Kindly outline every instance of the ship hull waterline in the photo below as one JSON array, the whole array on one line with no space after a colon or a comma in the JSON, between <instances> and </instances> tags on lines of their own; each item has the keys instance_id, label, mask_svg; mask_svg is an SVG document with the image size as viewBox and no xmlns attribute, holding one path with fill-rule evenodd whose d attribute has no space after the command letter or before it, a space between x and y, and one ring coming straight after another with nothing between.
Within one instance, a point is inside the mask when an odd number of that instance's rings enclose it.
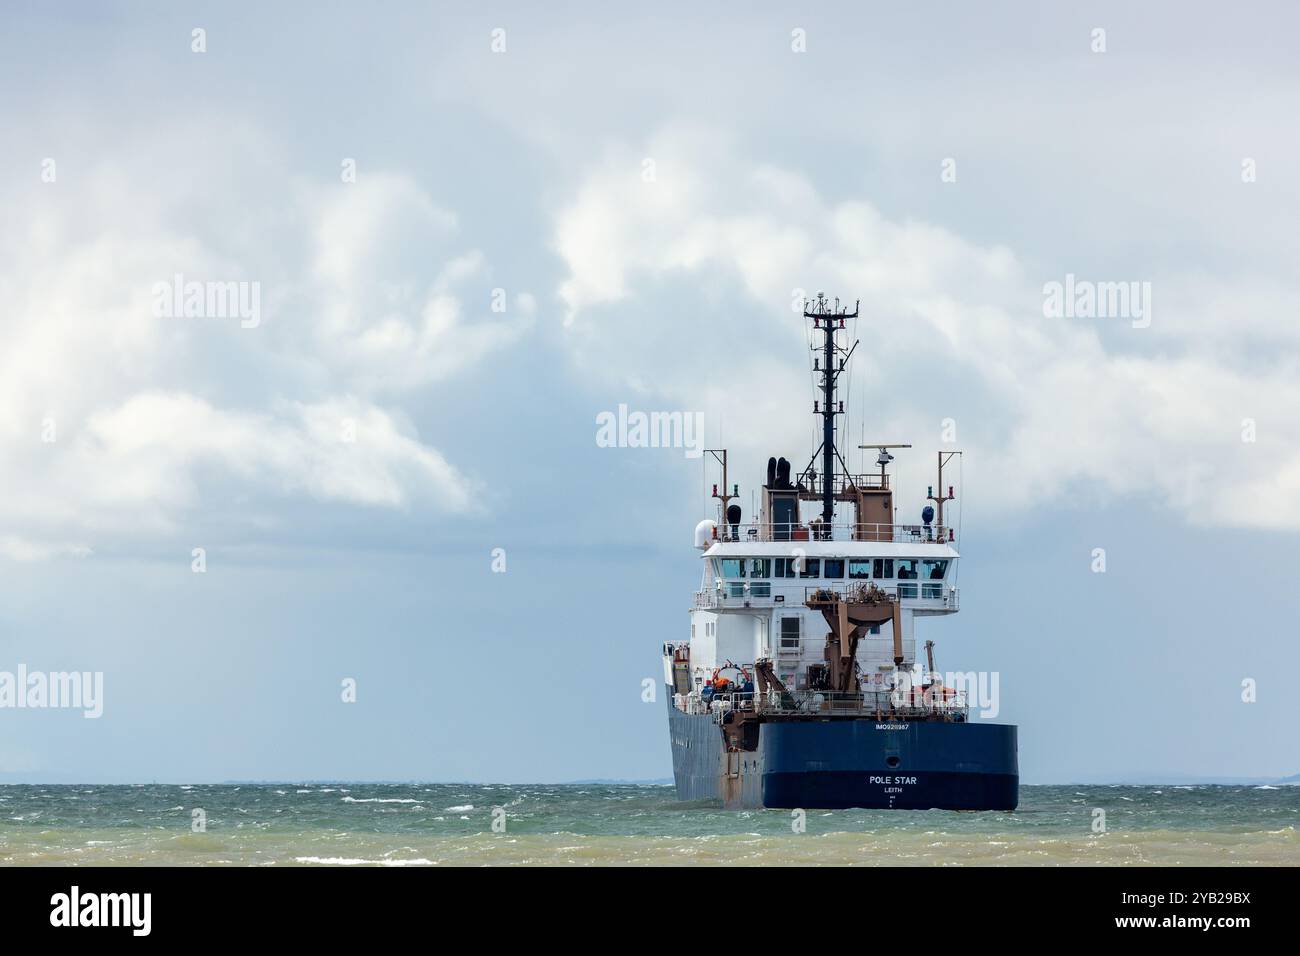
<instances>
[{"instance_id":1,"label":"ship hull waterline","mask_svg":"<svg viewBox=\"0 0 1300 956\"><path fill-rule=\"evenodd\" d=\"M883 809L1014 810L1018 803L1017 727L1011 725L976 722L877 720L873 717L772 720L760 724L757 747L751 751L727 752L720 728L710 715L688 715L674 706L669 696L668 709L676 794L682 801L718 801L732 809Z\"/></svg>"}]
</instances>

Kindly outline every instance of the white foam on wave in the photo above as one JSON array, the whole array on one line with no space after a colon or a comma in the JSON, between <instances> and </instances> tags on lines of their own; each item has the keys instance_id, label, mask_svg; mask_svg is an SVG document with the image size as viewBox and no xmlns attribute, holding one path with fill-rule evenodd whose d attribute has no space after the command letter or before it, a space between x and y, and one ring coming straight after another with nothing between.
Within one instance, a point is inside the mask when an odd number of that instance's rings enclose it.
<instances>
[{"instance_id":1,"label":"white foam on wave","mask_svg":"<svg viewBox=\"0 0 1300 956\"><path fill-rule=\"evenodd\" d=\"M459 805L445 808L445 812L455 812L459 813L474 810L474 805Z\"/></svg>"},{"instance_id":2,"label":"white foam on wave","mask_svg":"<svg viewBox=\"0 0 1300 956\"><path fill-rule=\"evenodd\" d=\"M398 866L435 865L433 861L422 858L405 860L371 859L335 857L310 857L295 857L295 862L308 864L346 866L372 865L383 866Z\"/></svg>"},{"instance_id":3,"label":"white foam on wave","mask_svg":"<svg viewBox=\"0 0 1300 956\"><path fill-rule=\"evenodd\" d=\"M349 796L342 797L342 802L359 803L376 803L399 804L415 804L420 802L416 799L398 798L356 798Z\"/></svg>"}]
</instances>

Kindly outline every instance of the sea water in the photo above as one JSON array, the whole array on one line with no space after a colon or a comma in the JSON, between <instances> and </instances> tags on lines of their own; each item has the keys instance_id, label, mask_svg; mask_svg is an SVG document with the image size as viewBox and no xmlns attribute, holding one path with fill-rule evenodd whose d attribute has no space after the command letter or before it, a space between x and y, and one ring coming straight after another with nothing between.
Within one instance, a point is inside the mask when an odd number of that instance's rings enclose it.
<instances>
[{"instance_id":1,"label":"sea water","mask_svg":"<svg viewBox=\"0 0 1300 956\"><path fill-rule=\"evenodd\" d=\"M0 864L418 866L508 864L551 865L1209 865L1300 864L1300 787L1206 786L1021 786L1019 808L1013 812L806 810L729 811L708 804L679 804L668 786L610 785L311 784L86 786L0 786Z\"/></svg>"}]
</instances>

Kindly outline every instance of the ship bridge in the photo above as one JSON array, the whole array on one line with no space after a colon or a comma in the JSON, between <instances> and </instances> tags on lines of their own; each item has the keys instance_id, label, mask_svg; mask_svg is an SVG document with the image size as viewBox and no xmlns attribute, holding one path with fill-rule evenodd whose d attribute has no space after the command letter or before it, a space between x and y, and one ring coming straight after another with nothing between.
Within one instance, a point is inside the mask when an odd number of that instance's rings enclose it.
<instances>
[{"instance_id":1,"label":"ship bridge","mask_svg":"<svg viewBox=\"0 0 1300 956\"><path fill-rule=\"evenodd\" d=\"M959 609L955 567L959 554L951 545L938 543L812 542L797 550L779 543L719 542L704 553L705 565L702 587L695 594L694 608L740 609L802 605L812 590L845 591L869 582L899 600L904 610L918 615L951 613Z\"/></svg>"}]
</instances>

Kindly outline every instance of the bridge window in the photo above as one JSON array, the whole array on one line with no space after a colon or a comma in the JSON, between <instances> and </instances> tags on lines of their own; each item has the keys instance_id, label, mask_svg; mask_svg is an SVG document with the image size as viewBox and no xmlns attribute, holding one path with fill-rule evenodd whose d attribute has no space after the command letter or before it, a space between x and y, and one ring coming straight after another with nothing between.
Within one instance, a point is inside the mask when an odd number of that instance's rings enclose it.
<instances>
[{"instance_id":1,"label":"bridge window","mask_svg":"<svg viewBox=\"0 0 1300 956\"><path fill-rule=\"evenodd\" d=\"M816 578L820 576L820 559L805 559L802 570L799 576L802 578Z\"/></svg>"},{"instance_id":2,"label":"bridge window","mask_svg":"<svg viewBox=\"0 0 1300 956\"><path fill-rule=\"evenodd\" d=\"M923 578L927 580L943 580L948 562L946 559L922 560L922 566Z\"/></svg>"},{"instance_id":3,"label":"bridge window","mask_svg":"<svg viewBox=\"0 0 1300 956\"><path fill-rule=\"evenodd\" d=\"M770 577L771 571L771 559L764 559L752 558L746 560L746 566L747 576L751 578L766 578Z\"/></svg>"},{"instance_id":4,"label":"bridge window","mask_svg":"<svg viewBox=\"0 0 1300 956\"><path fill-rule=\"evenodd\" d=\"M799 559L793 558L779 558L775 560L774 577L781 578L793 578L797 576L796 567Z\"/></svg>"},{"instance_id":5,"label":"bridge window","mask_svg":"<svg viewBox=\"0 0 1300 956\"><path fill-rule=\"evenodd\" d=\"M870 578L871 574L871 563L870 559L860 559L856 560L850 559L848 563L848 574L849 578Z\"/></svg>"},{"instance_id":6,"label":"bridge window","mask_svg":"<svg viewBox=\"0 0 1300 956\"><path fill-rule=\"evenodd\" d=\"M728 558L721 561L721 576L725 578L738 578L744 576L744 562L740 559L732 559Z\"/></svg>"},{"instance_id":7,"label":"bridge window","mask_svg":"<svg viewBox=\"0 0 1300 956\"><path fill-rule=\"evenodd\" d=\"M894 576L894 563L893 559L887 559L877 558L873 560L873 577L877 579L892 579Z\"/></svg>"},{"instance_id":8,"label":"bridge window","mask_svg":"<svg viewBox=\"0 0 1300 956\"><path fill-rule=\"evenodd\" d=\"M829 558L823 560L823 577L830 579L842 579L844 576L844 560L837 558Z\"/></svg>"},{"instance_id":9,"label":"bridge window","mask_svg":"<svg viewBox=\"0 0 1300 956\"><path fill-rule=\"evenodd\" d=\"M897 579L902 580L914 580L918 578L917 559L898 559Z\"/></svg>"}]
</instances>

